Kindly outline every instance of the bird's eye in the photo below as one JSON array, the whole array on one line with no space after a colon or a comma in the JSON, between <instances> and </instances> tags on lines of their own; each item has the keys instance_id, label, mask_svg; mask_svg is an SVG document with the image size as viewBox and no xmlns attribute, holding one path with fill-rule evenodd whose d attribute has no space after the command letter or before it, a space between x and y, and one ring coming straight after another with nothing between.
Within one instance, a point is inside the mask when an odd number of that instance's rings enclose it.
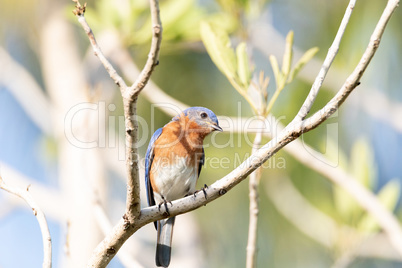
<instances>
[{"instance_id":1,"label":"bird's eye","mask_svg":"<svg viewBox=\"0 0 402 268\"><path fill-rule=\"evenodd\" d=\"M207 113L203 112L200 114L200 115L202 119L204 119L208 117Z\"/></svg>"}]
</instances>

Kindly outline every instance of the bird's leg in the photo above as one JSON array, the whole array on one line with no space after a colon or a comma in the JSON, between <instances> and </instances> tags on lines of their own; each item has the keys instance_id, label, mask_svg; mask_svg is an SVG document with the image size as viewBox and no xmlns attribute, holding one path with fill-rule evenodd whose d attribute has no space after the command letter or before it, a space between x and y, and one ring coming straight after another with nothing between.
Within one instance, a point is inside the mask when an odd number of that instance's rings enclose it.
<instances>
[{"instance_id":1,"label":"bird's leg","mask_svg":"<svg viewBox=\"0 0 402 268\"><path fill-rule=\"evenodd\" d=\"M164 205L166 214L168 215L166 216L170 216L170 214L168 208L167 203L170 203L172 206L172 202L171 201L167 201L164 196L161 196L163 200L163 201L158 204L158 209L160 212L160 208L163 203Z\"/></svg>"},{"instance_id":2,"label":"bird's leg","mask_svg":"<svg viewBox=\"0 0 402 268\"><path fill-rule=\"evenodd\" d=\"M207 199L207 196L206 189L208 189L208 188L207 184L204 184L204 186L201 190L203 191L205 199Z\"/></svg>"}]
</instances>

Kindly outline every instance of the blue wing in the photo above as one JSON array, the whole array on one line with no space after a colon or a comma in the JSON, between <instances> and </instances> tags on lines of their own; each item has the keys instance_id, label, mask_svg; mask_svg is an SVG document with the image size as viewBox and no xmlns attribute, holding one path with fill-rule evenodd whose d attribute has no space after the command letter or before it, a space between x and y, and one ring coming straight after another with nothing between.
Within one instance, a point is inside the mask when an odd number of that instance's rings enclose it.
<instances>
[{"instance_id":1,"label":"blue wing","mask_svg":"<svg viewBox=\"0 0 402 268\"><path fill-rule=\"evenodd\" d=\"M152 163L154 155L153 151L154 149L154 144L157 139L158 139L162 132L162 128L158 128L160 129L156 130L152 137L148 146L146 155L145 164L145 182L147 193L147 195L148 205L151 206L155 205L155 201L154 199L152 185L151 185L149 173L150 173Z\"/></svg>"}]
</instances>

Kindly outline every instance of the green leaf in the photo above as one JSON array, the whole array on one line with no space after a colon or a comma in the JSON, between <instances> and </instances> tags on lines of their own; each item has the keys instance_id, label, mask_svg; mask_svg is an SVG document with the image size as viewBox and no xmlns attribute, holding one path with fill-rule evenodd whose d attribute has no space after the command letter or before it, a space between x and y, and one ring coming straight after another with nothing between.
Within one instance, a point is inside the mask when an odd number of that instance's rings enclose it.
<instances>
[{"instance_id":1,"label":"green leaf","mask_svg":"<svg viewBox=\"0 0 402 268\"><path fill-rule=\"evenodd\" d=\"M393 211L395 208L400 195L400 190L401 186L398 179L396 178L389 181L379 192L377 196L378 199L381 204L390 211ZM378 231L379 226L376 220L369 214L365 214L360 221L358 226L358 230L365 232L370 233Z\"/></svg>"},{"instance_id":2,"label":"green leaf","mask_svg":"<svg viewBox=\"0 0 402 268\"><path fill-rule=\"evenodd\" d=\"M164 31L164 40L173 39L169 36L176 36L177 34L175 29L175 25L180 22L178 21L187 14L191 12L194 7L194 0L171 0L161 2L160 9L162 24ZM143 26L138 30L132 33L131 43L139 44L143 44L150 41L152 37L152 23L151 18L152 17L148 16Z\"/></svg>"},{"instance_id":3,"label":"green leaf","mask_svg":"<svg viewBox=\"0 0 402 268\"><path fill-rule=\"evenodd\" d=\"M231 46L231 43L228 34L215 25L212 27L210 23L203 21L200 26L201 32L201 37L205 47L212 60L221 72L225 75L230 79L236 78L236 71L237 67L236 58L234 51Z\"/></svg>"},{"instance_id":4,"label":"green leaf","mask_svg":"<svg viewBox=\"0 0 402 268\"><path fill-rule=\"evenodd\" d=\"M179 18L171 24L168 29L164 24L163 40L168 41L166 40L183 41L181 40L200 41L200 37L199 26L201 21L204 20L207 14L203 10L199 8L192 8L187 11L183 16Z\"/></svg>"},{"instance_id":5,"label":"green leaf","mask_svg":"<svg viewBox=\"0 0 402 268\"><path fill-rule=\"evenodd\" d=\"M373 153L369 144L365 139L359 139L352 145L349 161L348 169L355 179L367 189L372 189L374 184L375 165ZM351 195L339 187L335 187L335 193L334 191L336 206L338 211L344 221L353 226L357 226L359 223L364 212L360 205L355 200Z\"/></svg>"},{"instance_id":6,"label":"green leaf","mask_svg":"<svg viewBox=\"0 0 402 268\"><path fill-rule=\"evenodd\" d=\"M321 152L325 152L325 156L328 160L332 162L331 166L336 165L342 169L347 171L349 160L346 154L339 145L339 142L337 136L334 140L334 138L326 138L321 140L323 141L320 141L320 146Z\"/></svg>"},{"instance_id":7,"label":"green leaf","mask_svg":"<svg viewBox=\"0 0 402 268\"><path fill-rule=\"evenodd\" d=\"M293 31L289 31L289 32L286 38L286 42L285 51L283 56L282 69L282 73L284 77L288 77L288 74L289 76L291 66L293 54L293 43L294 35Z\"/></svg>"},{"instance_id":8,"label":"green leaf","mask_svg":"<svg viewBox=\"0 0 402 268\"><path fill-rule=\"evenodd\" d=\"M296 77L298 73L316 54L319 50L318 47L313 47L305 52L303 55L295 65L293 69L291 71L288 79L288 83L289 83Z\"/></svg>"},{"instance_id":9,"label":"green leaf","mask_svg":"<svg viewBox=\"0 0 402 268\"><path fill-rule=\"evenodd\" d=\"M277 86L278 89L278 85L281 84L281 71L280 73L278 62L275 56L274 55L270 55L269 58L273 72Z\"/></svg>"},{"instance_id":10,"label":"green leaf","mask_svg":"<svg viewBox=\"0 0 402 268\"><path fill-rule=\"evenodd\" d=\"M246 49L247 49L246 44L243 42L238 45L236 50L237 60L237 72L240 79L240 81L244 87L244 89L248 89L250 83L251 77L251 71L250 71L248 55Z\"/></svg>"},{"instance_id":11,"label":"green leaf","mask_svg":"<svg viewBox=\"0 0 402 268\"><path fill-rule=\"evenodd\" d=\"M240 26L240 25L239 21L235 18L226 13L221 12L217 12L219 13L208 14L208 17L204 20L210 23L210 25L219 25L219 28L223 30L227 33L230 33L236 31Z\"/></svg>"},{"instance_id":12,"label":"green leaf","mask_svg":"<svg viewBox=\"0 0 402 268\"><path fill-rule=\"evenodd\" d=\"M370 189L374 186L374 179L373 174L375 174L374 158L374 154L367 140L363 139L358 139L353 145L351 150L350 163L350 171L359 182L367 188Z\"/></svg>"},{"instance_id":13,"label":"green leaf","mask_svg":"<svg viewBox=\"0 0 402 268\"><path fill-rule=\"evenodd\" d=\"M346 224L353 225L354 216L359 207L357 203L351 195L342 188L338 186L334 186L333 196L334 200L334 204L337 212L342 220L342 222ZM325 146L326 150L325 150L327 158L334 163L338 163L339 167L344 170L347 170L348 168L347 164L350 162L346 154L341 149L337 140L328 139Z\"/></svg>"}]
</instances>

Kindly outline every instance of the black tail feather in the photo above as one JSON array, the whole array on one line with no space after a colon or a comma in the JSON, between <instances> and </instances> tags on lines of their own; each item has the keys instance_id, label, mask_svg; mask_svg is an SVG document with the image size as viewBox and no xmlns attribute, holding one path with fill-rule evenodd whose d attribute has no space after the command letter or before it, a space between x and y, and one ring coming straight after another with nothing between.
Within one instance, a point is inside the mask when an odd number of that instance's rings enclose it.
<instances>
[{"instance_id":1,"label":"black tail feather","mask_svg":"<svg viewBox=\"0 0 402 268\"><path fill-rule=\"evenodd\" d=\"M158 220L157 227L157 243L155 260L158 267L168 267L170 263L171 255L171 247L175 217L170 218L166 219L159 221Z\"/></svg>"}]
</instances>

